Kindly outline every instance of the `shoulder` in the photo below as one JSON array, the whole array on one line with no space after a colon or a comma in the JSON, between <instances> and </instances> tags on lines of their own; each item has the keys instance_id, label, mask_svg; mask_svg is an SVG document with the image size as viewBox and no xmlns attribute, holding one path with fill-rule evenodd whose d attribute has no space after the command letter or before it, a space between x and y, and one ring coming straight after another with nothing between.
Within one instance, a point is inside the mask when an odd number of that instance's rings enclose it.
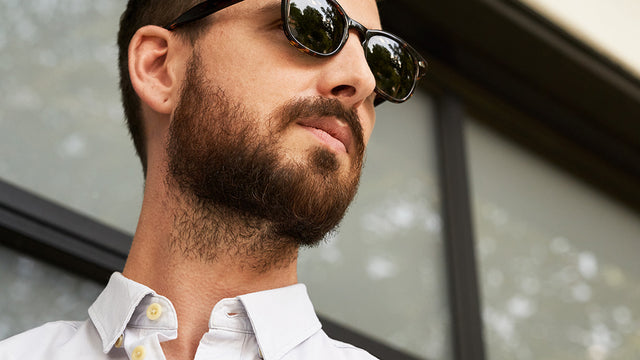
<instances>
[{"instance_id":1,"label":"shoulder","mask_svg":"<svg viewBox=\"0 0 640 360\"><path fill-rule=\"evenodd\" d=\"M52 349L58 348L62 346L75 335L83 323L82 322L60 321L55 322L51 322L0 341L0 359L4 360L45 358L46 353Z\"/></svg>"},{"instance_id":2,"label":"shoulder","mask_svg":"<svg viewBox=\"0 0 640 360\"><path fill-rule=\"evenodd\" d=\"M343 342L330 338L325 334L325 335L334 348L338 351L344 354L346 359L357 359L376 360L378 359L366 351L362 349L347 343Z\"/></svg>"},{"instance_id":3,"label":"shoulder","mask_svg":"<svg viewBox=\"0 0 640 360\"><path fill-rule=\"evenodd\" d=\"M362 349L347 343L330 338L322 329L309 338L297 348L282 359L321 359L344 360L377 360L377 358Z\"/></svg>"}]
</instances>

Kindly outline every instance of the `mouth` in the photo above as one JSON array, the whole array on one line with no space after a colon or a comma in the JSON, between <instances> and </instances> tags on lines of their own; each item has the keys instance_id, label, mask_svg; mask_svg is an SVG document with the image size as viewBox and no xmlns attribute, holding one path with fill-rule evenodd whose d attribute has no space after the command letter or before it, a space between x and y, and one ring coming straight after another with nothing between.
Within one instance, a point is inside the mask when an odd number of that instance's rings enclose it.
<instances>
[{"instance_id":1,"label":"mouth","mask_svg":"<svg viewBox=\"0 0 640 360\"><path fill-rule=\"evenodd\" d=\"M351 131L348 125L344 122L332 117L322 117L320 118L308 118L300 120L298 124L318 138L318 140L337 152L342 152L349 153L351 147L352 137Z\"/></svg>"}]
</instances>

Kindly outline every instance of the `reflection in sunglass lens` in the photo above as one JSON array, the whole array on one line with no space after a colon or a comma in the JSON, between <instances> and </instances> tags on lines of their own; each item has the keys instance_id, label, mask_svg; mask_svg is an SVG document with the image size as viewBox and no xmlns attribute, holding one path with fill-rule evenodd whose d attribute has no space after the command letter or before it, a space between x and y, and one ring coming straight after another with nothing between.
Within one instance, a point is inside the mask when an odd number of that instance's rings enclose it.
<instances>
[{"instance_id":1,"label":"reflection in sunglass lens","mask_svg":"<svg viewBox=\"0 0 640 360\"><path fill-rule=\"evenodd\" d=\"M366 58L376 80L376 85L378 90L395 99L404 99L411 93L417 71L414 60L402 44L393 39L380 35L374 35L368 40L365 48Z\"/></svg>"},{"instance_id":2,"label":"reflection in sunglass lens","mask_svg":"<svg viewBox=\"0 0 640 360\"><path fill-rule=\"evenodd\" d=\"M309 49L318 53L327 54L334 52L339 47L347 25L343 16L336 7L332 6L329 2L321 0L292 0L290 3L290 12L288 22L291 34L296 38L296 40Z\"/></svg>"}]
</instances>

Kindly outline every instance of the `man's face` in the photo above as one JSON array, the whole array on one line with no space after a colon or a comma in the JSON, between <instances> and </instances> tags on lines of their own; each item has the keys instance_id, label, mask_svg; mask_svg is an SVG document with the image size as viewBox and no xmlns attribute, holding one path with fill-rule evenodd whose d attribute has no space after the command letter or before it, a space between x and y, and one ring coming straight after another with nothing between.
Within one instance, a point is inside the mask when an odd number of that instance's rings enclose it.
<instances>
[{"instance_id":1,"label":"man's face","mask_svg":"<svg viewBox=\"0 0 640 360\"><path fill-rule=\"evenodd\" d=\"M360 118L366 144L374 126L375 114L373 107L375 80L364 58L364 52L355 31L351 31L348 42L340 53L331 58L316 58L303 53L291 46L282 29L280 0L246 0L210 16L211 28L198 44L202 58L202 76L224 90L228 97L242 104L251 111L263 116L270 114L275 108L296 98L316 97L337 98L347 107L356 109ZM349 15L370 29L377 29L381 27L375 0L341 0L340 4ZM300 127L291 127L283 145L290 149L288 156L295 157L304 152L294 151L308 148L313 142L311 136ZM267 128L264 124L254 130L267 132ZM346 156L339 154L343 161Z\"/></svg>"},{"instance_id":2,"label":"man's face","mask_svg":"<svg viewBox=\"0 0 640 360\"><path fill-rule=\"evenodd\" d=\"M212 28L198 43L185 73L180 102L174 113L168 146L170 174L183 191L188 191L202 201L216 207L234 211L242 216L258 218L266 221L275 236L290 238L301 244L314 244L338 224L355 193L360 175L365 145L374 126L373 93L375 82L366 62L357 36L352 33L346 46L338 55L327 59L312 58L290 46L281 28L279 2L264 0L248 0L214 15ZM374 0L344 0L340 3L350 15L370 28L380 28Z\"/></svg>"}]
</instances>

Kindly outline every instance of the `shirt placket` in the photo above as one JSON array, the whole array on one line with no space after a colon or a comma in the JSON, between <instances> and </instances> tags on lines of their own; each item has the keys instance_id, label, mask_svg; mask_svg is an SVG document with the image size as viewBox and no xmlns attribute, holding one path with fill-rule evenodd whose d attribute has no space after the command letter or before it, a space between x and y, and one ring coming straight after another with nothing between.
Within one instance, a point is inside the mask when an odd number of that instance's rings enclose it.
<instances>
[{"instance_id":1,"label":"shirt placket","mask_svg":"<svg viewBox=\"0 0 640 360\"><path fill-rule=\"evenodd\" d=\"M148 296L137 306L131 319L125 330L122 343L129 359L134 360L166 360L160 343L164 341L172 340L177 337L177 322L174 309L167 299L159 296Z\"/></svg>"}]
</instances>

